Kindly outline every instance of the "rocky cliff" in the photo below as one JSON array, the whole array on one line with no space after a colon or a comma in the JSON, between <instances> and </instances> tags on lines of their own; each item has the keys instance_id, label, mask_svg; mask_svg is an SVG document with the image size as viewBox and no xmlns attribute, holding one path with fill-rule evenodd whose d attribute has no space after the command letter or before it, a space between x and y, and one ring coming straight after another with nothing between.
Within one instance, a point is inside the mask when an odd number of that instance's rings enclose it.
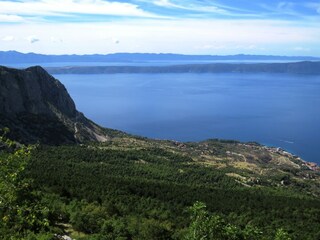
<instances>
[{"instance_id":1,"label":"rocky cliff","mask_svg":"<svg viewBox=\"0 0 320 240\"><path fill-rule=\"evenodd\" d=\"M10 137L21 142L28 143L40 142L50 144L55 144L79 142L90 141L105 141L109 138L105 135L105 130L88 119L81 113L77 111L74 103L63 84L51 76L42 68L38 66L28 68L24 70L14 69L0 66L0 128L8 127L10 130Z\"/></svg>"}]
</instances>

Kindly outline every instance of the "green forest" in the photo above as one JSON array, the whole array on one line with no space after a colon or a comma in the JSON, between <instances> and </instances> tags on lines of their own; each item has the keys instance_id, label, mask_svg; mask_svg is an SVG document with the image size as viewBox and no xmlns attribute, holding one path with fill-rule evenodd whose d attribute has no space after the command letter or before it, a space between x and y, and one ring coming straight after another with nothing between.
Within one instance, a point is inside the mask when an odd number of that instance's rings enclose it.
<instances>
[{"instance_id":1,"label":"green forest","mask_svg":"<svg viewBox=\"0 0 320 240\"><path fill-rule=\"evenodd\" d=\"M309 239L320 239L320 199L312 194L306 194L298 188L290 188L270 186L246 186L227 174L229 169L199 164L195 163L191 156L164 148L161 143L148 145L120 147L112 141L98 144L93 143L58 146L35 145L25 146L6 139L3 134L0 143L1 154L0 173L0 230L2 239L60 239L64 234L76 239L185 239L264 239L268 240Z\"/></svg>"}]
</instances>

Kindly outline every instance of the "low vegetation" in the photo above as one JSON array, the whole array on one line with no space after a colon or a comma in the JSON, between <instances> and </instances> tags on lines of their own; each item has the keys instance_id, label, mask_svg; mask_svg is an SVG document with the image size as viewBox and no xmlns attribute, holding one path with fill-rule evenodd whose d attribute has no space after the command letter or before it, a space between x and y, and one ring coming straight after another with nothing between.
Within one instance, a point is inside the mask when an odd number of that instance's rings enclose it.
<instances>
[{"instance_id":1,"label":"low vegetation","mask_svg":"<svg viewBox=\"0 0 320 240\"><path fill-rule=\"evenodd\" d=\"M40 145L29 148L10 141L1 136L1 185L0 226L3 239L57 239L64 234L76 239L237 239L320 239L320 229L319 171L308 168L303 161L283 151L264 147L254 143L246 144L233 141L212 140L199 143L181 143L169 141L158 141L130 136L120 132L112 131L113 138L105 143L91 143L79 145L51 146Z\"/></svg>"}]
</instances>

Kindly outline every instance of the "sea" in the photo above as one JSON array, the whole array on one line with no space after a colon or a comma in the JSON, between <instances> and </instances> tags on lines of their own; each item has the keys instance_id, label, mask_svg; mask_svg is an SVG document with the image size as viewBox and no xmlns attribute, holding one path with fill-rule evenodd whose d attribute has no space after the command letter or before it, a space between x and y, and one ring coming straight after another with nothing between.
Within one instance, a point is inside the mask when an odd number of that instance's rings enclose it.
<instances>
[{"instance_id":1,"label":"sea","mask_svg":"<svg viewBox=\"0 0 320 240\"><path fill-rule=\"evenodd\" d=\"M76 104L78 110L82 112L88 117L102 126L120 130L133 134L151 138L184 141L199 141L216 138L237 140L247 142L256 142L270 146L280 147L308 161L320 163L320 76L310 75L226 73L212 74L179 73L177 74L84 74L80 75L72 74L59 74L55 75L66 87ZM83 64L68 63L50 64L46 66L72 66L104 65L91 63ZM169 65L174 63L138 63L130 65ZM115 63L112 65L124 65Z\"/></svg>"}]
</instances>

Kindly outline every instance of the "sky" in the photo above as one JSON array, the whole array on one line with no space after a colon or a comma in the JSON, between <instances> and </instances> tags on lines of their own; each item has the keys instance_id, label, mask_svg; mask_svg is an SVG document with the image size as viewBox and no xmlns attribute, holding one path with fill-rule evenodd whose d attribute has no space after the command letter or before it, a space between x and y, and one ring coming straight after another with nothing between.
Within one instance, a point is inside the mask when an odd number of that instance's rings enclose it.
<instances>
[{"instance_id":1,"label":"sky","mask_svg":"<svg viewBox=\"0 0 320 240\"><path fill-rule=\"evenodd\" d=\"M31 52L47 54L104 54L122 52L157 53L204 54L215 55L248 54L280 55L295 56L320 56L320 0L293 0L289 1L269 0L111 0L18 0L12 1L0 0L0 51L14 50L26 53Z\"/></svg>"}]
</instances>

